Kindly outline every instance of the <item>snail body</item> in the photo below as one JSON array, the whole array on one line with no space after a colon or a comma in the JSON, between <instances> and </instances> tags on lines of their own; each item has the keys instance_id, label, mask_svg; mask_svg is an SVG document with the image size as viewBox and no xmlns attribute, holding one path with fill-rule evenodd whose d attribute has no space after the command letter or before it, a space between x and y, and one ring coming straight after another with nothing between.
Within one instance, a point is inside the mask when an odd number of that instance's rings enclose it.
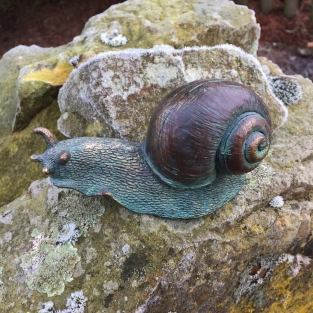
<instances>
[{"instance_id":1,"label":"snail body","mask_svg":"<svg viewBox=\"0 0 313 313\"><path fill-rule=\"evenodd\" d=\"M211 213L233 198L244 185L245 178L243 174L255 168L265 156L269 148L271 137L271 123L266 105L253 91L238 83L219 80L199 80L184 85L172 91L162 99L151 117L146 140L142 145L112 138L75 138L59 142L49 130L39 127L34 130L43 136L49 148L41 155L33 155L31 159L42 164L44 174L50 174L51 182L60 187L73 188L89 196L109 195L124 206L137 213L146 213L168 218L195 218Z\"/></svg>"}]
</instances>

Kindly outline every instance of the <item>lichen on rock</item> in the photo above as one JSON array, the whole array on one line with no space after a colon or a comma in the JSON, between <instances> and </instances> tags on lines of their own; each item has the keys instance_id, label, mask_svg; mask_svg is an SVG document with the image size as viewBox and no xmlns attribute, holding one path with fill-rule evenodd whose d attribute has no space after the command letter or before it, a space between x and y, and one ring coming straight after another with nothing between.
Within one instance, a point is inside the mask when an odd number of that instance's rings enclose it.
<instances>
[{"instance_id":1,"label":"lichen on rock","mask_svg":"<svg viewBox=\"0 0 313 313\"><path fill-rule=\"evenodd\" d=\"M288 105L292 105L298 103L302 96L302 91L301 87L297 81L298 80L294 79L284 76L269 76L268 80L271 87L275 96L281 100L284 104Z\"/></svg>"},{"instance_id":2,"label":"lichen on rock","mask_svg":"<svg viewBox=\"0 0 313 313\"><path fill-rule=\"evenodd\" d=\"M283 206L284 204L284 202L283 197L279 196L275 196L269 203L269 205L275 208L279 208Z\"/></svg>"},{"instance_id":3,"label":"lichen on rock","mask_svg":"<svg viewBox=\"0 0 313 313\"><path fill-rule=\"evenodd\" d=\"M75 248L70 244L65 244L58 246L49 244L44 238L41 240L37 237L36 239L41 242L35 242L32 251L22 256L22 261L21 265L27 277L26 281L29 288L43 293L47 293L48 296L60 295L64 292L65 283L72 281L73 277L73 270L76 264L80 259Z\"/></svg>"},{"instance_id":4,"label":"lichen on rock","mask_svg":"<svg viewBox=\"0 0 313 313\"><path fill-rule=\"evenodd\" d=\"M122 46L126 44L127 42L127 38L121 34L119 33L118 29L114 29L109 33L102 33L100 37L102 42L107 45L116 47L117 46Z\"/></svg>"}]
</instances>

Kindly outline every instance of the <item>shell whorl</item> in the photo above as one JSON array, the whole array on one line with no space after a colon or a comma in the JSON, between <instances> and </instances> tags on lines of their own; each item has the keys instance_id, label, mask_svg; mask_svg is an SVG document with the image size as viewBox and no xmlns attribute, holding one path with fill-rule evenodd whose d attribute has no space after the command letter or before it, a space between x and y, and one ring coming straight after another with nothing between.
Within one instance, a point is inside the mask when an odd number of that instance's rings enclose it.
<instances>
[{"instance_id":1,"label":"shell whorl","mask_svg":"<svg viewBox=\"0 0 313 313\"><path fill-rule=\"evenodd\" d=\"M268 110L261 98L248 88L238 83L220 80L199 80L184 85L174 90L162 99L151 117L144 149L147 162L156 175L166 183L176 188L200 188L213 182L218 172L226 174L242 174L255 168L265 156L269 148L271 137L271 123Z\"/></svg>"}]
</instances>

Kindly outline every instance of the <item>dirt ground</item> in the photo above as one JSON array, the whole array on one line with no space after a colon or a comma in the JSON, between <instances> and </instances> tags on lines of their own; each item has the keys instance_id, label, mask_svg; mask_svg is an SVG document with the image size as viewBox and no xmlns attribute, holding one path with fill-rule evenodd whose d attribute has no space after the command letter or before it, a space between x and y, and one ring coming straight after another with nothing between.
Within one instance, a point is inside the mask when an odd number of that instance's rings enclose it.
<instances>
[{"instance_id":1,"label":"dirt ground","mask_svg":"<svg viewBox=\"0 0 313 313\"><path fill-rule=\"evenodd\" d=\"M30 45L35 44L44 47L53 47L62 45L71 41L76 36L80 34L89 18L104 11L114 4L124 2L120 0L54 0L14 0L16 4L7 11L0 11L0 58L5 52L18 45Z\"/></svg>"},{"instance_id":2,"label":"dirt ground","mask_svg":"<svg viewBox=\"0 0 313 313\"><path fill-rule=\"evenodd\" d=\"M256 14L256 18L261 27L261 36L259 44L258 55L266 57L281 67L286 74L300 74L305 77L310 78L313 82L313 48L308 48L307 45L309 42L313 42L313 20L310 20L309 16L311 0L299 0L299 5L297 15L293 18L289 19L283 16L283 8L284 4L283 0L274 0L273 11L267 15L263 15L260 11L260 7L259 0L249 0L249 8L254 10Z\"/></svg>"},{"instance_id":3,"label":"dirt ground","mask_svg":"<svg viewBox=\"0 0 313 313\"><path fill-rule=\"evenodd\" d=\"M124 1L114 0L94 0L90 1L82 0L73 1L69 0L15 0L15 4L9 9L5 11L0 11L0 57L10 49L20 44L27 45L35 44L44 47L58 46L69 42L76 36L80 34L85 24L90 17L102 12L112 5ZM293 19L288 19L283 16L283 0L274 0L273 11L267 15L260 14L259 0L249 0L249 8L255 11L257 20L261 27L261 35L258 54L261 56L265 56L280 66L286 74L300 74L313 80L313 48L307 49L307 42L313 42L313 21L310 20L309 15L311 0L299 0L299 9L297 14Z\"/></svg>"}]
</instances>

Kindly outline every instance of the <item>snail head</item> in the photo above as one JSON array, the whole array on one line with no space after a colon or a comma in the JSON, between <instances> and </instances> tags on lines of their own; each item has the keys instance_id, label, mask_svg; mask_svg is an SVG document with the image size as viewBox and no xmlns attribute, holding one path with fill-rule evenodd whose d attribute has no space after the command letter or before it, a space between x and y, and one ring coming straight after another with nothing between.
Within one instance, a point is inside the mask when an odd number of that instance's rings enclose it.
<instances>
[{"instance_id":1,"label":"snail head","mask_svg":"<svg viewBox=\"0 0 313 313\"><path fill-rule=\"evenodd\" d=\"M69 161L71 156L70 152L65 149L62 149L62 145L60 146L58 145L58 141L53 133L49 130L42 127L38 127L34 129L35 134L40 134L44 139L47 145L47 149L44 153L40 154L34 154L30 157L32 161L40 163L42 167L42 172L47 175L53 173L56 168L60 165L65 165Z\"/></svg>"}]
</instances>

